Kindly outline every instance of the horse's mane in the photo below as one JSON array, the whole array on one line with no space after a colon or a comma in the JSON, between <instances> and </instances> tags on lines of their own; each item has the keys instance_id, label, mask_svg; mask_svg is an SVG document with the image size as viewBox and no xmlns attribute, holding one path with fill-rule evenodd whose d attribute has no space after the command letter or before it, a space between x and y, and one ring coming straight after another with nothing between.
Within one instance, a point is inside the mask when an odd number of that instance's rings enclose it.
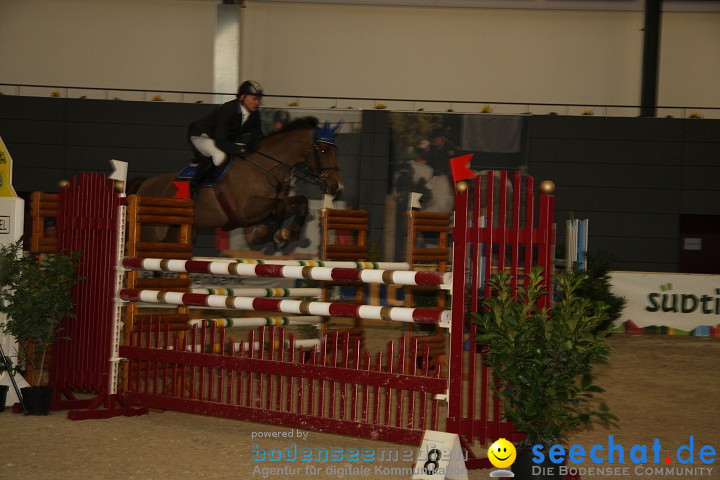
<instances>
[{"instance_id":1,"label":"horse's mane","mask_svg":"<svg viewBox=\"0 0 720 480\"><path fill-rule=\"evenodd\" d=\"M293 120L286 125L281 129L273 134L272 135L278 134L285 133L292 131L304 129L314 129L318 127L319 123L318 118L311 116L304 117L300 117Z\"/></svg>"}]
</instances>

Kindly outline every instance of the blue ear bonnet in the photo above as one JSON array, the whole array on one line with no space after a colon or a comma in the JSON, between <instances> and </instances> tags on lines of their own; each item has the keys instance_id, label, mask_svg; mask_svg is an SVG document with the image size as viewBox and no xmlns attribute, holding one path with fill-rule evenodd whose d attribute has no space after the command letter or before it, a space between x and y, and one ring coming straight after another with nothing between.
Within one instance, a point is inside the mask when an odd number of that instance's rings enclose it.
<instances>
[{"instance_id":1,"label":"blue ear bonnet","mask_svg":"<svg viewBox=\"0 0 720 480\"><path fill-rule=\"evenodd\" d=\"M330 127L329 122L325 121L323 125L317 127L314 133L314 141L324 142L335 145L335 134L339 129L343 121L338 122L334 127Z\"/></svg>"}]
</instances>

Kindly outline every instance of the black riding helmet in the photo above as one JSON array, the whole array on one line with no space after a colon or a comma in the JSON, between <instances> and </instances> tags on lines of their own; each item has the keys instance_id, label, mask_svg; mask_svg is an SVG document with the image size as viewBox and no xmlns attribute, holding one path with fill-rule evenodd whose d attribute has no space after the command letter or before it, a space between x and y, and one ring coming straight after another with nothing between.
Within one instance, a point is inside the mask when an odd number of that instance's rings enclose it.
<instances>
[{"instance_id":1,"label":"black riding helmet","mask_svg":"<svg viewBox=\"0 0 720 480\"><path fill-rule=\"evenodd\" d=\"M237 94L237 98L239 98L243 95L250 95L259 97L263 97L263 91L261 86L258 82L251 80L245 80L240 86Z\"/></svg>"}]
</instances>

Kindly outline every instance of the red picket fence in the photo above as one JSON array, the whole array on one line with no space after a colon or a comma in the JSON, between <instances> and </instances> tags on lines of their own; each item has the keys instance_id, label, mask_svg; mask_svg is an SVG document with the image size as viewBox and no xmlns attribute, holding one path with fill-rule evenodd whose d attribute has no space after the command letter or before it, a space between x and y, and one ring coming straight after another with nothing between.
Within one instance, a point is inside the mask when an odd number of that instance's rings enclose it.
<instances>
[{"instance_id":1,"label":"red picket fence","mask_svg":"<svg viewBox=\"0 0 720 480\"><path fill-rule=\"evenodd\" d=\"M226 329L208 325L185 332L171 331L169 325L151 318L147 321L137 324L129 345L121 348L121 355L129 359L126 398L133 403L149 407L212 415L411 444L420 443L424 429L438 429L438 400L433 396L447 392L447 380L440 377L439 363L432 370L428 348L424 353L418 351L417 341L408 352L402 339L388 343L386 353L378 352L374 358L360 348L360 339L350 344L349 333L327 335L322 340L321 347L308 350L295 348L295 340L281 328L271 327L251 331L246 342L235 342L226 336ZM416 358L423 357L424 368L418 368Z\"/></svg>"}]
</instances>

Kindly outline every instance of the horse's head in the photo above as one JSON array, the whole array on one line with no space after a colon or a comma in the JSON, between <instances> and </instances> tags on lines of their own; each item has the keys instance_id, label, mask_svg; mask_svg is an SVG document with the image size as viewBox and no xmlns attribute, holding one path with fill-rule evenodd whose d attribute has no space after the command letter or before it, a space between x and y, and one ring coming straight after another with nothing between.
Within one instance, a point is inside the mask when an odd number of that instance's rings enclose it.
<instances>
[{"instance_id":1,"label":"horse's head","mask_svg":"<svg viewBox=\"0 0 720 480\"><path fill-rule=\"evenodd\" d=\"M338 166L335 138L335 134L340 127L340 123L332 127L327 122L321 127L317 118L309 116L294 119L280 130L260 140L255 151L256 161L265 162L270 159L277 165L271 165L268 171L272 171L273 166L300 167L295 173L308 177L321 185L325 193L334 195L342 188L342 184ZM287 178L278 178L279 185L283 185ZM286 175L291 175L289 170Z\"/></svg>"},{"instance_id":2,"label":"horse's head","mask_svg":"<svg viewBox=\"0 0 720 480\"><path fill-rule=\"evenodd\" d=\"M309 169L314 172L318 179L321 183L326 194L334 195L343 187L340 175L337 158L337 147L335 141L335 134L341 126L341 121L332 128L326 120L323 126L318 126L315 130L313 137L312 148L312 152L306 162Z\"/></svg>"}]
</instances>

